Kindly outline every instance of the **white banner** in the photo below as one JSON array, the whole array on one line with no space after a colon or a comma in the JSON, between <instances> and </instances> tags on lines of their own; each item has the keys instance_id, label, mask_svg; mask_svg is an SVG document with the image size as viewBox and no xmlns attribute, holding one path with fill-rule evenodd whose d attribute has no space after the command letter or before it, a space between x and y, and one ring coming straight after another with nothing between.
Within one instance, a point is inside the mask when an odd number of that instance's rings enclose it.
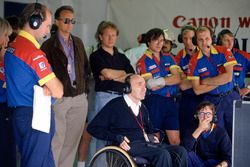
<instances>
[{"instance_id":1,"label":"white banner","mask_svg":"<svg viewBox=\"0 0 250 167\"><path fill-rule=\"evenodd\" d=\"M239 39L240 49L250 52L250 13L250 0L108 0L108 19L114 22L119 28L120 32L118 46L124 49L136 46L137 45L136 38L138 34L146 32L150 29L156 27L164 29L168 28L170 30L174 32L175 38L176 40L182 26L188 24L196 26L203 26L216 27L215 35L217 35L221 30L226 28L235 33L238 27L240 27L236 36ZM172 51L175 53L184 46L177 43L178 48Z\"/></svg>"}]
</instances>

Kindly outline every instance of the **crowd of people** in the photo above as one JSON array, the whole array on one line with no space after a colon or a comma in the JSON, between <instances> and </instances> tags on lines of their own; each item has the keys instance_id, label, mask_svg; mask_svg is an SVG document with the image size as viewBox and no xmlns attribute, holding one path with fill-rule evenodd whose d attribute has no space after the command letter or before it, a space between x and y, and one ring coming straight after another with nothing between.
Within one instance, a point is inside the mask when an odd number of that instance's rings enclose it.
<instances>
[{"instance_id":1,"label":"crowd of people","mask_svg":"<svg viewBox=\"0 0 250 167\"><path fill-rule=\"evenodd\" d=\"M73 167L75 159L78 167L87 167L87 154L92 157L94 152L104 147L109 142L120 147L132 156L139 156L145 158L155 167L171 166L190 167L224 167L231 166L232 140L233 100L239 100L250 93L250 85L245 83L246 74L250 71L250 55L235 46L236 42L234 35L229 29L224 29L218 34L217 41L214 41L214 32L207 26L195 27L191 25L186 25L182 27L178 36L178 42L184 46L175 56L171 51L177 46L172 32L167 29L153 28L137 37L140 45L123 52L116 45L119 29L113 22L103 21L98 25L95 37L98 43L96 48L91 53L87 53L81 39L72 33L76 21L74 17L74 9L70 6L61 6L54 12L54 21L52 21L52 12L44 5L37 3L31 3L25 7L19 18L0 19L0 166L16 167L17 161L17 151L20 155L20 167ZM44 96L51 96L50 126L49 133L34 129L32 121L34 110L34 85L41 86ZM50 34L49 38L44 42L44 37ZM160 131L166 134L163 140ZM89 113L89 106L93 106Z\"/></svg>"}]
</instances>

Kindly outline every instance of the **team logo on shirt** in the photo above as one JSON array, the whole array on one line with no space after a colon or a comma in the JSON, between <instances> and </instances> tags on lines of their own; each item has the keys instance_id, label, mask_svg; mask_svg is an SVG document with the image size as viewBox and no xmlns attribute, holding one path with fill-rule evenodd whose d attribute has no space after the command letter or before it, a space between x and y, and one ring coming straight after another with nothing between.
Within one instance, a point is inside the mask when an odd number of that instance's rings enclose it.
<instances>
[{"instance_id":1,"label":"team logo on shirt","mask_svg":"<svg viewBox=\"0 0 250 167\"><path fill-rule=\"evenodd\" d=\"M188 67L188 64L182 67L184 71L185 70L188 69L189 65Z\"/></svg>"},{"instance_id":2,"label":"team logo on shirt","mask_svg":"<svg viewBox=\"0 0 250 167\"><path fill-rule=\"evenodd\" d=\"M45 63L44 62L40 62L39 65L41 71L45 70L47 68Z\"/></svg>"}]
</instances>

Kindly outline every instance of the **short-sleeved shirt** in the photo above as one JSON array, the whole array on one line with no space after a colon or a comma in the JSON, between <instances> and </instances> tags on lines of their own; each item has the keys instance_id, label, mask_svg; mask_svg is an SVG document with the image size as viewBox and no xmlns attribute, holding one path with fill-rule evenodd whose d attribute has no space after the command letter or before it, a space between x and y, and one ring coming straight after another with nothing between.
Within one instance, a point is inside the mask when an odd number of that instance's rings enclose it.
<instances>
[{"instance_id":1,"label":"short-sleeved shirt","mask_svg":"<svg viewBox=\"0 0 250 167\"><path fill-rule=\"evenodd\" d=\"M119 52L118 52L117 48L114 48L114 52L113 55L112 55L106 51L101 47L100 48L90 55L90 62L91 68L95 81L95 91L98 92L103 92L112 91L122 93L124 89L125 85L126 84L117 81L111 80L102 80L100 79L101 73L102 70L106 68L108 69L119 70L123 70L127 73L134 73L134 70L130 63L129 59L123 54Z\"/></svg>"},{"instance_id":2,"label":"short-sleeved shirt","mask_svg":"<svg viewBox=\"0 0 250 167\"><path fill-rule=\"evenodd\" d=\"M136 68L137 68L137 73L141 74L151 73L153 78L156 79L161 77L165 77L170 76L172 75L170 70L175 68L179 69L179 67L176 63L174 57L170 54L165 54L161 52L160 55L160 60L159 62L150 50L147 50L143 56L138 60ZM151 93L160 95L166 97L170 97L176 95L176 94L178 90L178 86L176 85L167 85L162 88L154 91L150 90L147 90Z\"/></svg>"},{"instance_id":3,"label":"short-sleeved shirt","mask_svg":"<svg viewBox=\"0 0 250 167\"><path fill-rule=\"evenodd\" d=\"M185 48L181 50L180 50L175 58L178 66L180 67L182 73L183 72L187 77L189 68L189 64L191 57L191 55L186 52ZM191 95L195 95L195 94L192 88L185 90L185 92Z\"/></svg>"},{"instance_id":4,"label":"short-sleeved shirt","mask_svg":"<svg viewBox=\"0 0 250 167\"><path fill-rule=\"evenodd\" d=\"M234 48L233 51L234 56L237 62L237 63L234 67L234 71L235 81L239 87L240 88L244 88L245 86L245 82L244 82L246 74L246 73L250 71L250 55L247 53L241 50Z\"/></svg>"},{"instance_id":5,"label":"short-sleeved shirt","mask_svg":"<svg viewBox=\"0 0 250 167\"><path fill-rule=\"evenodd\" d=\"M0 63L0 103L2 103L6 102L6 86L5 79L4 68L4 64L1 60Z\"/></svg>"},{"instance_id":6,"label":"short-sleeved shirt","mask_svg":"<svg viewBox=\"0 0 250 167\"><path fill-rule=\"evenodd\" d=\"M185 49L181 49L183 50L180 50L175 58L177 63L181 69L184 74L187 75L189 67L189 65L188 67L191 56L187 53Z\"/></svg>"},{"instance_id":7,"label":"short-sleeved shirt","mask_svg":"<svg viewBox=\"0 0 250 167\"><path fill-rule=\"evenodd\" d=\"M229 65L233 65L237 64L237 62L234 57L231 51L230 50L220 46L211 46L211 52L209 57L203 55L202 51L200 50L192 57L189 64L188 79L193 80L197 79L201 81L206 78L213 77L225 72L225 67ZM209 94L218 95L218 94L227 92L233 89L234 85L234 81L221 85L214 89L208 92Z\"/></svg>"},{"instance_id":8,"label":"short-sleeved shirt","mask_svg":"<svg viewBox=\"0 0 250 167\"><path fill-rule=\"evenodd\" d=\"M25 31L20 31L19 35L17 36L15 41L9 47L6 52L4 61L5 65L5 72L7 87L7 93L8 105L12 107L21 106L33 106L33 96L34 92L33 87L34 85L38 85L42 86L51 79L55 77L55 75L52 71L50 65L47 60L46 55L39 49L40 45L32 35Z\"/></svg>"}]
</instances>

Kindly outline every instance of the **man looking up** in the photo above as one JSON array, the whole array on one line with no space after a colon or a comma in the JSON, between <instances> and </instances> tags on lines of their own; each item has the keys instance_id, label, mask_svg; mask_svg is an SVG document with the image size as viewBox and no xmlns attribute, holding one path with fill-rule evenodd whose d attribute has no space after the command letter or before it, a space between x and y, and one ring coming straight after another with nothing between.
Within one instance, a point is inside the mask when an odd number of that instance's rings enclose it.
<instances>
[{"instance_id":1,"label":"man looking up","mask_svg":"<svg viewBox=\"0 0 250 167\"><path fill-rule=\"evenodd\" d=\"M183 167L187 166L187 155L186 151L183 147L179 146L174 146L160 143L157 137L153 134L154 132L152 125L150 121L149 116L147 109L141 102L144 98L146 93L145 80L139 75L132 74L128 76L125 80L127 87L124 95L116 98L107 103L90 123L87 129L89 133L97 138L110 141L121 148L126 151L132 156L138 156L146 158L154 167L169 167L173 166L178 167Z\"/></svg>"}]
</instances>

